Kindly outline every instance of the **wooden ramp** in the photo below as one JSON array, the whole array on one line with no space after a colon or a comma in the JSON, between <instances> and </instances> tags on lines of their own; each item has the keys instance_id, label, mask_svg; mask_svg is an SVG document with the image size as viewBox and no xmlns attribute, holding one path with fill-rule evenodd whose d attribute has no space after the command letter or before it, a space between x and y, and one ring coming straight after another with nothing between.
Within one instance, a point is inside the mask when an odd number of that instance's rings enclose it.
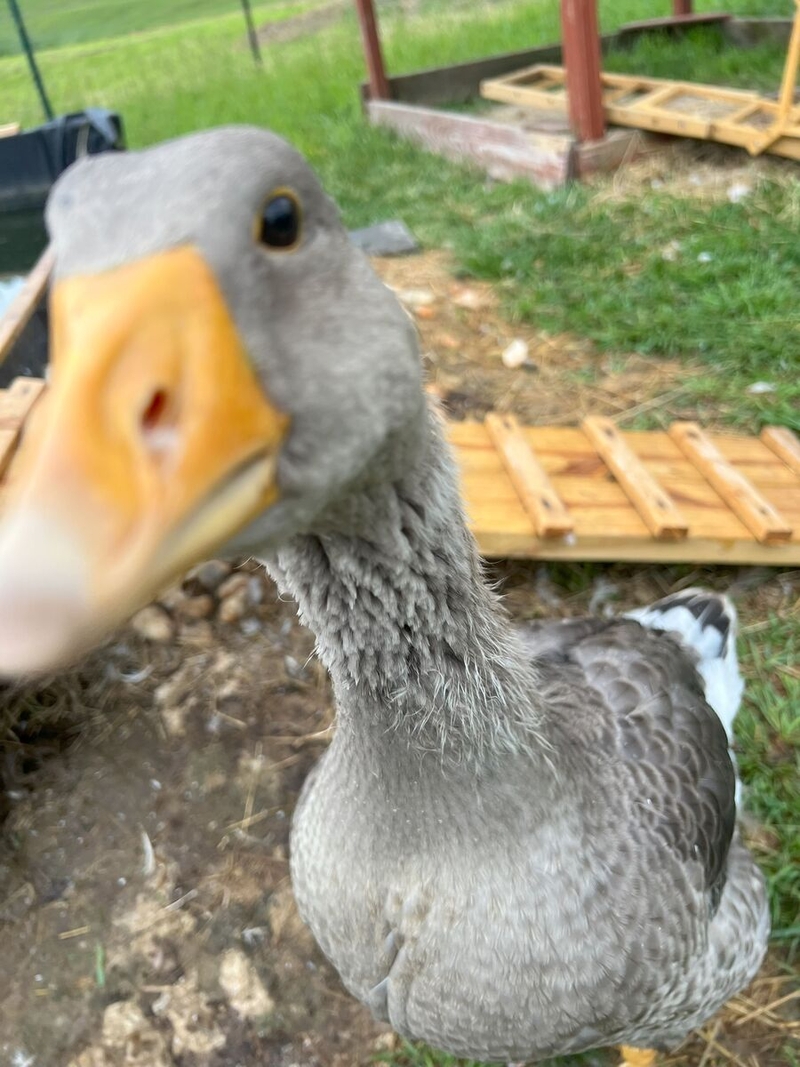
<instances>
[{"instance_id":1,"label":"wooden ramp","mask_svg":"<svg viewBox=\"0 0 800 1067\"><path fill-rule=\"evenodd\" d=\"M708 435L695 423L675 423L664 433L621 433L608 418L588 417L580 429L521 427L513 416L490 413L484 423L448 423L447 432L458 456L468 514L482 553L488 557L789 565L800 565L800 441L789 429L774 427L764 429L760 438ZM17 378L7 390L0 390L0 500L24 422L46 385L39 379Z\"/></svg>"},{"instance_id":2,"label":"wooden ramp","mask_svg":"<svg viewBox=\"0 0 800 1067\"><path fill-rule=\"evenodd\" d=\"M800 109L781 100L771 100L751 91L728 89L716 86L602 72L601 76L603 110L608 123L669 134L715 141L744 148L754 155L764 151L794 159L800 159ZM565 70L562 66L536 65L502 77L485 80L481 84L481 96L490 100L542 109L554 109L566 113L568 105Z\"/></svg>"}]
</instances>

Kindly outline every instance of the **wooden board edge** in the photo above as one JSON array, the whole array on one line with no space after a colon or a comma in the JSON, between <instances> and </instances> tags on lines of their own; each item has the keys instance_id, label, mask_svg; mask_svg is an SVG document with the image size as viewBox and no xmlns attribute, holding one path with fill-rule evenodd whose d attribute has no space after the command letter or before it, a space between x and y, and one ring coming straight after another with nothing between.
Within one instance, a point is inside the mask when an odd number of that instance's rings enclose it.
<instances>
[{"instance_id":1,"label":"wooden board edge","mask_svg":"<svg viewBox=\"0 0 800 1067\"><path fill-rule=\"evenodd\" d=\"M790 428L779 426L767 426L762 429L760 436L761 441L796 474L800 477L800 440Z\"/></svg>"},{"instance_id":2,"label":"wooden board edge","mask_svg":"<svg viewBox=\"0 0 800 1067\"><path fill-rule=\"evenodd\" d=\"M0 364L4 361L34 313L47 287L54 263L54 254L52 246L48 246L28 275L21 289L13 300L0 321Z\"/></svg>"}]
</instances>

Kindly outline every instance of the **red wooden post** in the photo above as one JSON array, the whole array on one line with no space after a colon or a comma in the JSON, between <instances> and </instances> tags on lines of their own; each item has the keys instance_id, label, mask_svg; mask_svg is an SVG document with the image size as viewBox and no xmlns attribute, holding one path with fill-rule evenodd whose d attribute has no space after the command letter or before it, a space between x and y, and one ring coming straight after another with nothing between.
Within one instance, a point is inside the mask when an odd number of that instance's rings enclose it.
<instances>
[{"instance_id":1,"label":"red wooden post","mask_svg":"<svg viewBox=\"0 0 800 1067\"><path fill-rule=\"evenodd\" d=\"M606 131L602 104L601 55L597 13L597 0L561 0L561 12L564 58L571 124L576 137L581 142L601 139Z\"/></svg>"},{"instance_id":2,"label":"red wooden post","mask_svg":"<svg viewBox=\"0 0 800 1067\"><path fill-rule=\"evenodd\" d=\"M673 12L676 17L693 14L693 5L692 0L673 0Z\"/></svg>"},{"instance_id":3,"label":"red wooden post","mask_svg":"<svg viewBox=\"0 0 800 1067\"><path fill-rule=\"evenodd\" d=\"M356 0L357 9L368 73L370 95L371 99L389 99L391 95L383 60L374 9L372 0Z\"/></svg>"}]
</instances>

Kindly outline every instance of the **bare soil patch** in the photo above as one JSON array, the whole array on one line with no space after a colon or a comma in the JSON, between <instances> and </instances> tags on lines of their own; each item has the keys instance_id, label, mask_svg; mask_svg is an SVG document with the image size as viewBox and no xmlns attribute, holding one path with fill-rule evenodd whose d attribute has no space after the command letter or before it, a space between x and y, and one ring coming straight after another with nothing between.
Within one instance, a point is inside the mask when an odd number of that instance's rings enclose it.
<instances>
[{"instance_id":1,"label":"bare soil patch","mask_svg":"<svg viewBox=\"0 0 800 1067\"><path fill-rule=\"evenodd\" d=\"M482 419L489 410L514 412L523 422L540 425L573 425L590 413L629 420L645 412L660 413L666 421L697 415L682 391L694 370L674 360L652 360L635 353L611 355L600 353L590 341L570 334L552 334L528 324L511 322L502 314L502 291L488 283L454 278L448 253L435 251L405 258L375 260L383 280L394 289L416 322L430 389L440 398L449 417L456 419ZM508 368L503 361L503 352L516 340L527 346L528 357L519 367Z\"/></svg>"}]
</instances>

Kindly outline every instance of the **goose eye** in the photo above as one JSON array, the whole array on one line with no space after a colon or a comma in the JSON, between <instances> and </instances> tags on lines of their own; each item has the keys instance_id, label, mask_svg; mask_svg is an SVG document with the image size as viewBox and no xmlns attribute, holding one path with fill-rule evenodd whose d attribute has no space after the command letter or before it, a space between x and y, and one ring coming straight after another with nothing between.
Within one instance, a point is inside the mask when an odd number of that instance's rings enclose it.
<instances>
[{"instance_id":1,"label":"goose eye","mask_svg":"<svg viewBox=\"0 0 800 1067\"><path fill-rule=\"evenodd\" d=\"M297 243L300 232L300 212L298 203L292 195L281 193L271 197L266 203L257 222L257 237L263 245L273 248L282 249L292 248Z\"/></svg>"}]
</instances>

